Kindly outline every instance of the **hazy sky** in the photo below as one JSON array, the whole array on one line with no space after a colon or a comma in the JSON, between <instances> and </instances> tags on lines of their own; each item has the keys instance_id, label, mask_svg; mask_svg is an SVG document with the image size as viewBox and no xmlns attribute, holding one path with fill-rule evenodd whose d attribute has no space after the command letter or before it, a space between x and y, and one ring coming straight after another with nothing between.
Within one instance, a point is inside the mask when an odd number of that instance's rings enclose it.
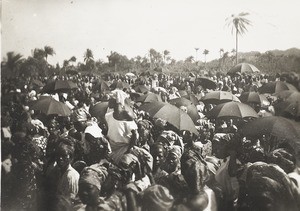
<instances>
[{"instance_id":1,"label":"hazy sky","mask_svg":"<svg viewBox=\"0 0 300 211\"><path fill-rule=\"evenodd\" d=\"M199 47L198 59L203 60L205 55L201 54L205 48L209 50L208 60L218 58L220 47L230 52L235 46L235 40L229 28L225 26L225 19L231 15L243 12L250 12L249 18L252 22L247 34L240 38L239 51L259 51L263 52L274 49L284 50L293 47L300 48L300 0L294 0L172 0L2 0L2 47L1 51L3 59L8 51L14 51L20 53L26 57L30 55L33 48L43 48L46 44L54 48L56 55L48 59L50 63L54 64L59 61L60 65L64 59L68 59L72 56L76 56L78 61L82 61L85 50L89 48L93 51L95 59L101 59L106 61L110 51L116 51L131 58L140 55L145 56L149 49L153 48L161 52L166 49L170 51L172 57L178 60L187 58L189 56L196 56L194 47Z\"/></svg>"}]
</instances>

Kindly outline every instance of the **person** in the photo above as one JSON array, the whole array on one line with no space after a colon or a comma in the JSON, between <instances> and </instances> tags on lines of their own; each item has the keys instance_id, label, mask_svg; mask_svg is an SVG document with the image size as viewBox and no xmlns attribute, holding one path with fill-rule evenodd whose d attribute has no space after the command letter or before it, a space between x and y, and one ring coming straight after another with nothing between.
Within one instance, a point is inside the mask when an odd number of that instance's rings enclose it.
<instances>
[{"instance_id":1,"label":"person","mask_svg":"<svg viewBox=\"0 0 300 211\"><path fill-rule=\"evenodd\" d=\"M60 138L58 142L55 153L55 162L47 169L46 174L46 189L50 204L52 203L52 199L54 200L57 195L63 196L71 200L74 200L78 192L78 188L79 174L71 165L74 155L74 147L71 139L66 137L67 138Z\"/></svg>"},{"instance_id":2,"label":"person","mask_svg":"<svg viewBox=\"0 0 300 211\"><path fill-rule=\"evenodd\" d=\"M135 144L138 138L138 135L137 131L138 127L133 118L129 113L124 107L124 103L114 99L110 101L110 106L113 107L113 111L106 114L105 117L108 127L108 131L107 136L109 140L111 146L112 152L110 155L113 160L118 163L123 155L129 150L129 148Z\"/></svg>"},{"instance_id":3,"label":"person","mask_svg":"<svg viewBox=\"0 0 300 211\"><path fill-rule=\"evenodd\" d=\"M170 194L168 189L160 185L154 185L149 187L144 191L142 199L142 211L154 211L152 210L159 211L168 211L172 208L174 200L172 195Z\"/></svg>"},{"instance_id":4,"label":"person","mask_svg":"<svg viewBox=\"0 0 300 211\"><path fill-rule=\"evenodd\" d=\"M168 173L162 169L162 164L163 166L166 156L166 150L163 145L164 144L159 143L156 143L150 148L150 152L153 157L153 171L152 171L155 182L159 182L160 179L164 176L168 175Z\"/></svg>"},{"instance_id":5,"label":"person","mask_svg":"<svg viewBox=\"0 0 300 211\"><path fill-rule=\"evenodd\" d=\"M253 211L259 210L274 211L295 211L300 209L300 195L298 191L296 186L288 176L281 168L276 165L272 164L268 164L263 162L257 162L248 165L245 169L245 174L240 179L241 186L239 194L237 208L238 211L246 210Z\"/></svg>"}]
</instances>

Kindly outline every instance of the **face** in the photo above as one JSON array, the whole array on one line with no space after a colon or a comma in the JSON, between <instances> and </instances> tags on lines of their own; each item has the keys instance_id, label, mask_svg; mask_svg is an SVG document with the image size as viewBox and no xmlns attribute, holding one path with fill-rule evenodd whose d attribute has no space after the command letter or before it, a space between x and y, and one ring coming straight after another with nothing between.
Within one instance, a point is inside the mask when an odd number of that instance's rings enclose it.
<instances>
[{"instance_id":1,"label":"face","mask_svg":"<svg viewBox=\"0 0 300 211\"><path fill-rule=\"evenodd\" d=\"M213 155L214 153L216 157L220 159L223 159L227 157L228 156L227 149L227 143L225 143L221 141L213 141L213 147L212 145L213 151Z\"/></svg>"},{"instance_id":2,"label":"face","mask_svg":"<svg viewBox=\"0 0 300 211\"><path fill-rule=\"evenodd\" d=\"M71 157L66 148L64 147L60 147L57 152L56 159L57 164L59 168L63 169L67 168L71 161Z\"/></svg>"},{"instance_id":3,"label":"face","mask_svg":"<svg viewBox=\"0 0 300 211\"><path fill-rule=\"evenodd\" d=\"M164 151L162 147L159 147L155 149L153 153L153 166L158 167L160 166L165 158Z\"/></svg>"},{"instance_id":4,"label":"face","mask_svg":"<svg viewBox=\"0 0 300 211\"><path fill-rule=\"evenodd\" d=\"M167 156L166 161L168 169L168 173L171 173L177 170L178 166L180 162L179 158L174 154L172 152L171 154Z\"/></svg>"},{"instance_id":5,"label":"face","mask_svg":"<svg viewBox=\"0 0 300 211\"><path fill-rule=\"evenodd\" d=\"M79 193L78 193L81 200L83 204L92 205L93 205L97 204L99 195L99 191L96 186L86 183L80 183L79 186Z\"/></svg>"}]
</instances>

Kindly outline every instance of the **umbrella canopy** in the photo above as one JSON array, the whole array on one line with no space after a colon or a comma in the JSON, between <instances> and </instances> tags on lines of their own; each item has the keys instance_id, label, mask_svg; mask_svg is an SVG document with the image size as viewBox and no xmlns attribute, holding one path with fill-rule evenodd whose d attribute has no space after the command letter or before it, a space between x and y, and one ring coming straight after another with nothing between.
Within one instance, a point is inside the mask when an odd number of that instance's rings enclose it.
<instances>
[{"instance_id":1,"label":"umbrella canopy","mask_svg":"<svg viewBox=\"0 0 300 211\"><path fill-rule=\"evenodd\" d=\"M107 111L109 102L98 102L100 103L96 103L94 106L90 107L89 112L92 115L90 116L104 118L105 115Z\"/></svg>"},{"instance_id":2,"label":"umbrella canopy","mask_svg":"<svg viewBox=\"0 0 300 211\"><path fill-rule=\"evenodd\" d=\"M36 79L32 81L32 84L38 86L39 87L43 87L45 84L39 80L37 79Z\"/></svg>"},{"instance_id":3,"label":"umbrella canopy","mask_svg":"<svg viewBox=\"0 0 300 211\"><path fill-rule=\"evenodd\" d=\"M138 85L134 87L134 89L135 91L140 93L144 93L149 91L149 88L144 85Z\"/></svg>"},{"instance_id":4,"label":"umbrella canopy","mask_svg":"<svg viewBox=\"0 0 300 211\"><path fill-rule=\"evenodd\" d=\"M220 104L216 106L211 110L207 113L207 117L210 118L216 119L219 118L250 118L248 117L256 118L259 116L258 115L254 109L248 105L243 103L237 102L229 102L221 104Z\"/></svg>"},{"instance_id":5,"label":"umbrella canopy","mask_svg":"<svg viewBox=\"0 0 300 211\"><path fill-rule=\"evenodd\" d=\"M136 78L136 75L134 73L128 72L130 73L126 73L125 76L132 78Z\"/></svg>"},{"instance_id":6,"label":"umbrella canopy","mask_svg":"<svg viewBox=\"0 0 300 211\"><path fill-rule=\"evenodd\" d=\"M125 88L130 89L130 85L128 83L121 81L115 81L111 84L110 88L113 90L118 88L119 89L124 89Z\"/></svg>"},{"instance_id":7,"label":"umbrella canopy","mask_svg":"<svg viewBox=\"0 0 300 211\"><path fill-rule=\"evenodd\" d=\"M57 81L53 81L47 84L43 87L42 92L47 93L52 93L66 91L77 88L77 86L74 82L66 80L55 80Z\"/></svg>"},{"instance_id":8,"label":"umbrella canopy","mask_svg":"<svg viewBox=\"0 0 300 211\"><path fill-rule=\"evenodd\" d=\"M241 102L248 104L248 103L252 103L261 105L262 107L269 106L270 104L270 103L266 97L265 95L257 93L258 92L243 92L240 97Z\"/></svg>"},{"instance_id":9,"label":"umbrella canopy","mask_svg":"<svg viewBox=\"0 0 300 211\"><path fill-rule=\"evenodd\" d=\"M197 97L193 94L189 94L187 95L182 96L181 94L182 97L187 99L191 101L194 105L199 105L199 101Z\"/></svg>"},{"instance_id":10,"label":"umbrella canopy","mask_svg":"<svg viewBox=\"0 0 300 211\"><path fill-rule=\"evenodd\" d=\"M285 90L274 94L274 96L275 96L279 99L283 100L283 101L287 100L291 101L295 100L299 100L300 98L300 92L292 90Z\"/></svg>"},{"instance_id":11,"label":"umbrella canopy","mask_svg":"<svg viewBox=\"0 0 300 211\"><path fill-rule=\"evenodd\" d=\"M264 117L256 119L250 122L249 122L241 128L241 132L244 136L257 138L262 136L263 135L271 135L283 140L289 140L293 147L297 147L299 150L300 142L300 124L296 122L283 117L273 116L269 116L271 117Z\"/></svg>"},{"instance_id":12,"label":"umbrella canopy","mask_svg":"<svg viewBox=\"0 0 300 211\"><path fill-rule=\"evenodd\" d=\"M139 108L141 110L148 112L151 117L155 118L159 118L163 119L167 121L178 129L181 130L187 130L195 134L199 134L192 120L189 115L178 108L168 103L158 102L152 102L150 103L146 103Z\"/></svg>"},{"instance_id":13,"label":"umbrella canopy","mask_svg":"<svg viewBox=\"0 0 300 211\"><path fill-rule=\"evenodd\" d=\"M282 116L290 118L299 119L300 117L300 99L297 100L299 101L284 101L274 105L276 115Z\"/></svg>"},{"instance_id":14,"label":"umbrella canopy","mask_svg":"<svg viewBox=\"0 0 300 211\"><path fill-rule=\"evenodd\" d=\"M93 87L93 90L100 90L98 91L103 92L109 90L109 85L110 87L109 83L101 79L100 80L99 79Z\"/></svg>"},{"instance_id":15,"label":"umbrella canopy","mask_svg":"<svg viewBox=\"0 0 300 211\"><path fill-rule=\"evenodd\" d=\"M61 116L68 116L70 115L72 111L70 110L68 106L67 106L61 102L57 101L51 97L49 96L42 96L41 98L37 100L32 103L31 108L33 110L39 110L44 113L44 114L49 115L55 114Z\"/></svg>"},{"instance_id":16,"label":"umbrella canopy","mask_svg":"<svg viewBox=\"0 0 300 211\"><path fill-rule=\"evenodd\" d=\"M137 102L145 102L143 103L157 101L162 102L162 100L160 96L156 94L150 92L141 96L136 99Z\"/></svg>"},{"instance_id":17,"label":"umbrella canopy","mask_svg":"<svg viewBox=\"0 0 300 211\"><path fill-rule=\"evenodd\" d=\"M233 101L240 102L240 100L234 95L230 92L222 91L213 91L208 93L200 100L204 102L204 103L213 104L218 104L226 102Z\"/></svg>"},{"instance_id":18,"label":"umbrella canopy","mask_svg":"<svg viewBox=\"0 0 300 211\"><path fill-rule=\"evenodd\" d=\"M201 78L196 78L195 81L195 86L199 86L199 85L203 87L203 88L212 89L213 89L213 90L217 88L217 83L211 79L206 77L199 77Z\"/></svg>"},{"instance_id":19,"label":"umbrella canopy","mask_svg":"<svg viewBox=\"0 0 300 211\"><path fill-rule=\"evenodd\" d=\"M251 74L255 73L259 73L261 71L253 65L251 64L245 63L241 63L239 64L238 64L227 72L229 73L227 74L232 75L242 73Z\"/></svg>"},{"instance_id":20,"label":"umbrella canopy","mask_svg":"<svg viewBox=\"0 0 300 211\"><path fill-rule=\"evenodd\" d=\"M182 106L185 106L187 109L187 114L190 116L194 123L198 122L197 121L200 117L198 113L198 111L195 105L189 100L185 98L181 97L182 98L178 98L171 100L170 99L170 104L174 105L179 108Z\"/></svg>"},{"instance_id":21,"label":"umbrella canopy","mask_svg":"<svg viewBox=\"0 0 300 211\"><path fill-rule=\"evenodd\" d=\"M291 84L284 82L280 81L276 81L274 82L270 82L266 84L265 84L257 90L261 93L271 93L271 94L280 92L286 90L298 91L297 90L297 88L296 88Z\"/></svg>"}]
</instances>

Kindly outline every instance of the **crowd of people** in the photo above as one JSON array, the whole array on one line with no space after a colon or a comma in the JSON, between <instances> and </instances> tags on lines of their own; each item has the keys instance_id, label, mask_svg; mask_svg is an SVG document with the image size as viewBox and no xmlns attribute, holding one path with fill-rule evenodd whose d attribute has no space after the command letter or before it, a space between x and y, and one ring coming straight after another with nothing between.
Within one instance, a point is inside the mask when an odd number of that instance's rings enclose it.
<instances>
[{"instance_id":1,"label":"crowd of people","mask_svg":"<svg viewBox=\"0 0 300 211\"><path fill-rule=\"evenodd\" d=\"M123 74L102 76L92 75L54 75L47 77L35 76L26 78L21 76L2 80L1 89L1 153L2 157L1 190L1 210L48 210L52 211L85 210L89 211L98 210L158 211L162 210L249 211L300 211L300 150L294 148L285 140L279 140L267 133L253 140L240 134L240 127L249 120L232 118L218 119L210 119L206 115L215 105L200 101L213 90L226 91L238 97L244 92L257 92L262 85L274 81L289 81L299 90L300 78L288 78L281 75L246 74L205 76L207 79L215 83L215 87L209 88L204 84L198 83L198 75L174 76L158 73L149 73L137 76ZM159 101L167 103L174 99L185 97L193 100L198 113L193 121L197 132L189 130L181 130L161 117L155 117L148 112L140 109L144 104L153 102L143 102L143 96L153 93ZM67 106L71 111L71 115L47 115L43 111L31 108L43 96L51 97ZM269 95L267 105L250 104L260 116L275 116L274 105L276 101L275 96ZM71 89L59 89L45 92L44 85L58 80L71 81L77 86ZM106 103L102 111L92 112L96 104ZM179 106L183 112L187 112L187 107Z\"/></svg>"}]
</instances>

